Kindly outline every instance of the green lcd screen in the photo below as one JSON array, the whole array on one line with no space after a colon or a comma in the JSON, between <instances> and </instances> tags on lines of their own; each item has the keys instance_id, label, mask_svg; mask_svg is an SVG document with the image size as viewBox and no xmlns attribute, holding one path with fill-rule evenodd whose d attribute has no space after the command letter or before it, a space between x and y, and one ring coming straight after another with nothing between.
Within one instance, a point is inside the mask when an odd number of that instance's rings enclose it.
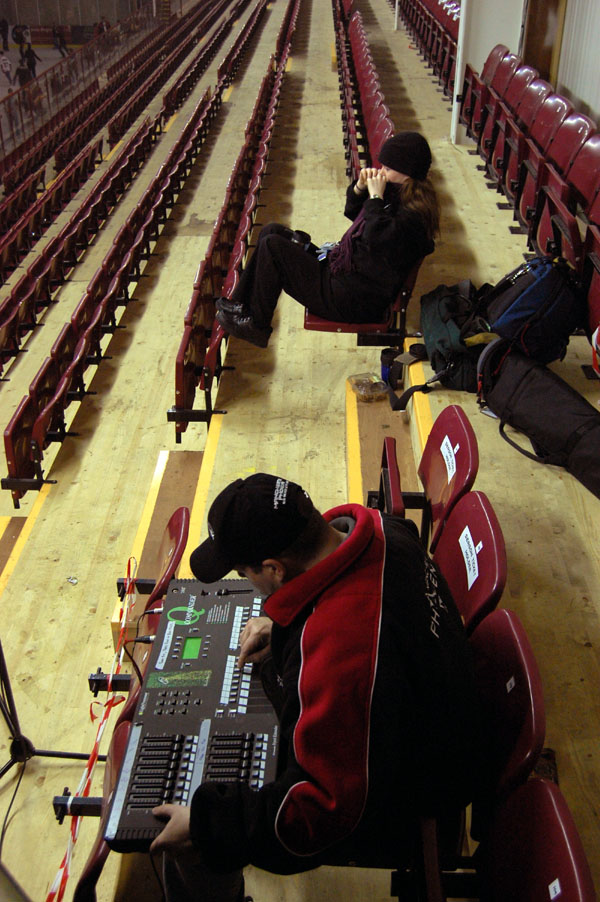
<instances>
[{"instance_id":1,"label":"green lcd screen","mask_svg":"<svg viewBox=\"0 0 600 902\"><path fill-rule=\"evenodd\" d=\"M200 653L202 638L200 637L187 637L184 643L182 657L185 660L194 660L198 658Z\"/></svg>"}]
</instances>

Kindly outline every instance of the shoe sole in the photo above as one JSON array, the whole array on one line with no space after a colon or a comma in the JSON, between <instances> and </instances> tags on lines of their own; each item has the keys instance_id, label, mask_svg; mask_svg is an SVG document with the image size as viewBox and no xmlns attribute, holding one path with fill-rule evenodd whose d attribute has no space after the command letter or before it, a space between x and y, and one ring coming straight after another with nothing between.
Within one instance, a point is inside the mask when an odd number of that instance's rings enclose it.
<instances>
[{"instance_id":1,"label":"shoe sole","mask_svg":"<svg viewBox=\"0 0 600 902\"><path fill-rule=\"evenodd\" d=\"M256 334L249 335L247 331L243 328L239 328L235 322L231 320L227 314L219 309L216 314L216 318L219 323L228 334L261 348L267 348L270 334L263 337Z\"/></svg>"}]
</instances>

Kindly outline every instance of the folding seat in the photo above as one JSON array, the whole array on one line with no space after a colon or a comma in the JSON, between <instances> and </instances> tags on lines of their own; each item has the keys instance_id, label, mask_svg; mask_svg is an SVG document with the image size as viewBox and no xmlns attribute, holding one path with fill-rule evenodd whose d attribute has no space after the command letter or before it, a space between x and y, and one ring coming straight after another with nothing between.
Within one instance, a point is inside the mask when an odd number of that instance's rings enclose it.
<instances>
[{"instance_id":1,"label":"folding seat","mask_svg":"<svg viewBox=\"0 0 600 902\"><path fill-rule=\"evenodd\" d=\"M473 654L476 679L484 707L486 758L485 763L487 774L482 786L481 797L473 807L473 817L477 824L476 833L483 833L495 806L528 778L539 758L545 739L545 713L541 679L531 644L520 620L513 611L498 609L485 616L469 639Z\"/></svg>"},{"instance_id":2,"label":"folding seat","mask_svg":"<svg viewBox=\"0 0 600 902\"><path fill-rule=\"evenodd\" d=\"M424 447L417 473L423 488L423 492L402 491L402 499L406 510L421 510L421 541L433 554L441 537L444 526L455 504L471 489L477 474L479 462L477 439L467 416L459 405L450 405L442 410L434 422ZM377 506L384 510L386 502L380 499ZM388 466L395 466L390 459L388 450Z\"/></svg>"},{"instance_id":3,"label":"folding seat","mask_svg":"<svg viewBox=\"0 0 600 902\"><path fill-rule=\"evenodd\" d=\"M202 367L200 373L199 386L200 390L204 392L204 398L206 415L205 416L206 422L209 422L213 412L211 395L214 378L218 379L222 370L221 355L221 347L226 334L220 324L213 323L209 341L204 358Z\"/></svg>"},{"instance_id":4,"label":"folding seat","mask_svg":"<svg viewBox=\"0 0 600 902\"><path fill-rule=\"evenodd\" d=\"M583 251L577 218L582 214L587 222L596 223L600 220L600 134L593 134L583 145L575 157L572 164L562 179L545 167L542 184L538 196L538 202L530 236L532 246L537 254L564 254L578 272L581 268Z\"/></svg>"},{"instance_id":5,"label":"folding seat","mask_svg":"<svg viewBox=\"0 0 600 902\"><path fill-rule=\"evenodd\" d=\"M35 282L35 296L36 310L39 311L53 302L56 290L63 282L62 262L59 251L53 254L54 238L40 255L34 259L34 261L27 271L27 275Z\"/></svg>"},{"instance_id":6,"label":"folding seat","mask_svg":"<svg viewBox=\"0 0 600 902\"><path fill-rule=\"evenodd\" d=\"M380 473L379 489L376 493L369 492L368 501L368 506L377 508L389 514L404 518L405 510L402 494L400 473L397 461L396 440L393 436L386 436L383 443Z\"/></svg>"},{"instance_id":7,"label":"folding seat","mask_svg":"<svg viewBox=\"0 0 600 902\"><path fill-rule=\"evenodd\" d=\"M549 178L549 173L553 171L558 177L568 171L576 155L586 141L595 132L595 125L590 118L577 112L571 112L565 118L557 130L547 150L545 155L531 154L525 167L519 175L515 213L520 223L530 229L532 225L541 184Z\"/></svg>"},{"instance_id":8,"label":"folding seat","mask_svg":"<svg viewBox=\"0 0 600 902\"><path fill-rule=\"evenodd\" d=\"M393 135L394 131L393 121L387 116L378 123L369 144L369 149L371 161L371 166L379 167L379 160L377 155L384 142Z\"/></svg>"},{"instance_id":9,"label":"folding seat","mask_svg":"<svg viewBox=\"0 0 600 902\"><path fill-rule=\"evenodd\" d=\"M37 238L31 234L31 226L32 214L28 213L23 216L16 225L6 236L9 240L10 252L10 257L13 271L27 255L32 248Z\"/></svg>"},{"instance_id":10,"label":"folding seat","mask_svg":"<svg viewBox=\"0 0 600 902\"><path fill-rule=\"evenodd\" d=\"M572 111L571 103L559 94L550 93L542 102L528 126L526 132L522 130L512 121L508 121L505 142L507 148L503 170L503 177L502 189L509 200L516 206L523 190L526 175L528 171L537 175L537 170L540 160L548 150L561 124Z\"/></svg>"},{"instance_id":11,"label":"folding seat","mask_svg":"<svg viewBox=\"0 0 600 902\"><path fill-rule=\"evenodd\" d=\"M82 400L86 392L84 379L84 375L90 363L89 354L94 330L101 320L103 315L102 302L97 307L87 327L78 342L74 351L72 360L65 372L69 379L69 386L67 390L67 402L74 400Z\"/></svg>"},{"instance_id":12,"label":"folding seat","mask_svg":"<svg viewBox=\"0 0 600 902\"><path fill-rule=\"evenodd\" d=\"M64 373L72 361L74 356L75 350L79 341L79 334L73 325L69 320L62 328L50 351L50 355L56 362L60 375Z\"/></svg>"},{"instance_id":13,"label":"folding seat","mask_svg":"<svg viewBox=\"0 0 600 902\"><path fill-rule=\"evenodd\" d=\"M474 97L471 121L470 134L479 144L488 114L498 99L504 95L512 77L520 64L520 60L515 54L507 53L499 62L488 84L482 83L477 87L477 91L473 88Z\"/></svg>"},{"instance_id":14,"label":"folding seat","mask_svg":"<svg viewBox=\"0 0 600 902\"><path fill-rule=\"evenodd\" d=\"M18 326L18 306L13 303L10 297L0 305L0 378L4 370L5 364L19 353L21 343Z\"/></svg>"},{"instance_id":15,"label":"folding seat","mask_svg":"<svg viewBox=\"0 0 600 902\"><path fill-rule=\"evenodd\" d=\"M37 282L26 272L18 281L14 287L10 297L11 304L14 308L17 317L12 321L16 329L19 345L24 336L35 328L37 324L37 315L42 306L37 304Z\"/></svg>"},{"instance_id":16,"label":"folding seat","mask_svg":"<svg viewBox=\"0 0 600 902\"><path fill-rule=\"evenodd\" d=\"M518 137L527 135L544 101L552 92L551 84L541 79L535 78L529 83L515 107L513 112L501 110L498 121L498 132L488 164L488 172L491 178L497 182L498 189L504 191L504 184L507 170L515 171L510 162L513 151L518 158ZM517 76L511 81L511 88Z\"/></svg>"},{"instance_id":17,"label":"folding seat","mask_svg":"<svg viewBox=\"0 0 600 902\"><path fill-rule=\"evenodd\" d=\"M503 123L510 114L515 112L527 87L539 74L534 68L524 65L520 65L509 79L503 89L495 88L493 81L485 108L486 114L485 120L479 136L478 149L480 154L486 163L491 159L498 136L499 129L503 127Z\"/></svg>"},{"instance_id":18,"label":"folding seat","mask_svg":"<svg viewBox=\"0 0 600 902\"><path fill-rule=\"evenodd\" d=\"M8 472L8 476L1 480L2 489L10 489L14 507L18 509L20 505L20 500L28 489L40 489L43 482L39 470L32 458L31 451L31 439L33 426L38 413L38 409L35 398L28 394L21 400L4 431L4 445Z\"/></svg>"},{"instance_id":19,"label":"folding seat","mask_svg":"<svg viewBox=\"0 0 600 902\"><path fill-rule=\"evenodd\" d=\"M453 97L454 85L456 69L457 44L455 39L449 35L447 31L443 31L442 40L441 62L439 70L438 80L446 97Z\"/></svg>"},{"instance_id":20,"label":"folding seat","mask_svg":"<svg viewBox=\"0 0 600 902\"><path fill-rule=\"evenodd\" d=\"M29 387L29 393L34 401L38 410L42 410L53 396L56 390L62 375L56 359L52 357L47 357L34 377Z\"/></svg>"},{"instance_id":21,"label":"folding seat","mask_svg":"<svg viewBox=\"0 0 600 902\"><path fill-rule=\"evenodd\" d=\"M452 509L445 523L432 558L444 576L464 622L467 632L471 633L481 620L495 608L499 602L506 583L507 565L505 546L501 528L488 497L483 492L469 491L460 498Z\"/></svg>"},{"instance_id":22,"label":"folding seat","mask_svg":"<svg viewBox=\"0 0 600 902\"><path fill-rule=\"evenodd\" d=\"M89 285L76 307L70 319L72 325L79 337L81 337L87 328L93 317L96 309L104 298L108 287L108 280L106 272L100 267L96 272Z\"/></svg>"},{"instance_id":23,"label":"folding seat","mask_svg":"<svg viewBox=\"0 0 600 902\"><path fill-rule=\"evenodd\" d=\"M357 344L375 346L386 344L399 347L404 340L406 333L406 315L407 309L422 261L418 260L409 273L395 300L381 321L368 323L352 323L337 321L330 321L311 313L305 307L304 318L304 329L311 331L319 331L357 334Z\"/></svg>"},{"instance_id":24,"label":"folding seat","mask_svg":"<svg viewBox=\"0 0 600 902\"><path fill-rule=\"evenodd\" d=\"M555 783L535 776L514 790L495 811L489 833L479 852L478 874L483 898L491 902L537 902L541 899L563 898L572 902L593 902L597 898L588 861L573 818L562 792Z\"/></svg>"},{"instance_id":25,"label":"folding seat","mask_svg":"<svg viewBox=\"0 0 600 902\"><path fill-rule=\"evenodd\" d=\"M8 278L10 274L15 268L15 264L13 260L13 255L11 233L9 233L0 240L0 284L3 284Z\"/></svg>"}]
</instances>

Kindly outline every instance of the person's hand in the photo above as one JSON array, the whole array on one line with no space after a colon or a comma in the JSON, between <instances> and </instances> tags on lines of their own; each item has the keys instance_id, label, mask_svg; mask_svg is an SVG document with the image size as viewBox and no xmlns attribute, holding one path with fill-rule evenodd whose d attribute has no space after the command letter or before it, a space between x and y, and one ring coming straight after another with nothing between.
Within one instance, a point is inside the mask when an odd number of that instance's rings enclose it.
<instances>
[{"instance_id":1,"label":"person's hand","mask_svg":"<svg viewBox=\"0 0 600 902\"><path fill-rule=\"evenodd\" d=\"M387 180L383 170L370 170L371 174L367 179L367 188L369 192L369 196L372 197L375 195L383 198Z\"/></svg>"},{"instance_id":2,"label":"person's hand","mask_svg":"<svg viewBox=\"0 0 600 902\"><path fill-rule=\"evenodd\" d=\"M166 804L154 808L152 812L155 817L166 821L166 825L159 835L155 838L150 847L150 853L167 851L177 853L190 850L192 846L190 835L190 807L173 804Z\"/></svg>"},{"instance_id":3,"label":"person's hand","mask_svg":"<svg viewBox=\"0 0 600 902\"><path fill-rule=\"evenodd\" d=\"M369 178L373 176L377 173L377 169L368 167L360 170L359 177L356 183L355 188L356 192L359 193L367 189L367 183Z\"/></svg>"},{"instance_id":4,"label":"person's hand","mask_svg":"<svg viewBox=\"0 0 600 902\"><path fill-rule=\"evenodd\" d=\"M251 618L240 633L240 654L238 658L238 668L241 669L246 662L257 663L264 659L268 654L270 650L270 646L272 623L269 617L264 617Z\"/></svg>"}]
</instances>

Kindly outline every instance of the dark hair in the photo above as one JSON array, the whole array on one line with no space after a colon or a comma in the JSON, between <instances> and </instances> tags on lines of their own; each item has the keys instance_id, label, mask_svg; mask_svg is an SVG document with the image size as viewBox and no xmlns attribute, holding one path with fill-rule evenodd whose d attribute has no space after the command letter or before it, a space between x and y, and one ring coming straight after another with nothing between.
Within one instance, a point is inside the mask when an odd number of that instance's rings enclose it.
<instances>
[{"instance_id":1,"label":"dark hair","mask_svg":"<svg viewBox=\"0 0 600 902\"><path fill-rule=\"evenodd\" d=\"M304 571L311 560L315 557L327 538L328 524L319 511L314 508L301 534L287 548L273 556L285 564L289 580ZM262 568L262 561L251 563L241 563L237 566L251 569L256 572Z\"/></svg>"},{"instance_id":2,"label":"dark hair","mask_svg":"<svg viewBox=\"0 0 600 902\"><path fill-rule=\"evenodd\" d=\"M440 217L439 204L436 192L430 179L417 180L410 177L399 186L399 195L401 204L406 208L419 213L425 224L428 238L433 240L439 232L440 224Z\"/></svg>"}]
</instances>

